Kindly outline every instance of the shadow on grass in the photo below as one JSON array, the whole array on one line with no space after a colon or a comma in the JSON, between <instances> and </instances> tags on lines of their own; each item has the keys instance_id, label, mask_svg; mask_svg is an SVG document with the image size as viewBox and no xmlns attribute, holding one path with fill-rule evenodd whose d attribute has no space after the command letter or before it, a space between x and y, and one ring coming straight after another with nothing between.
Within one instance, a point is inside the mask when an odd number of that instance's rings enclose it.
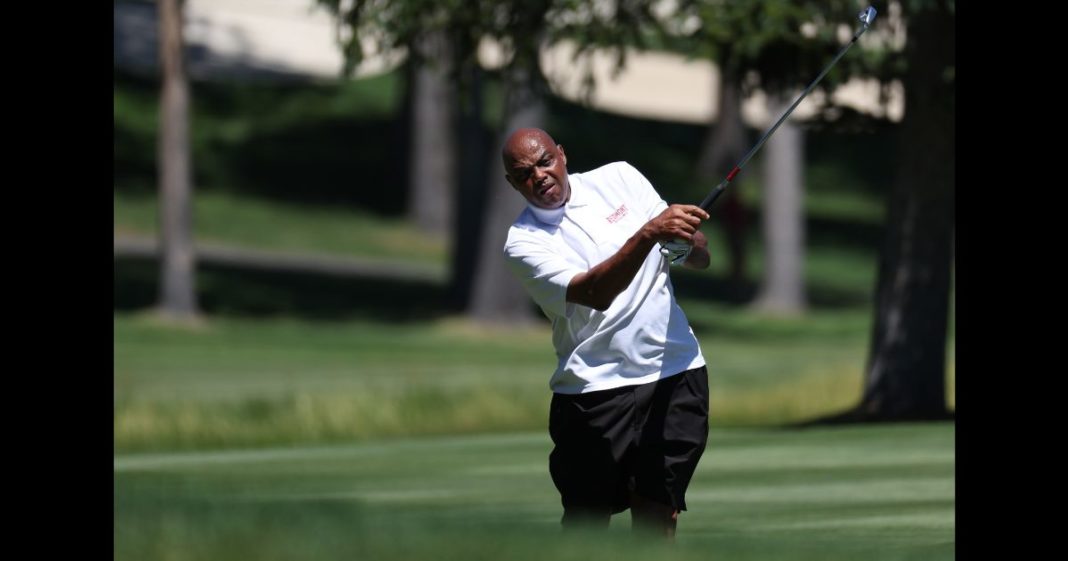
<instances>
[{"instance_id":1,"label":"shadow on grass","mask_svg":"<svg viewBox=\"0 0 1068 561\"><path fill-rule=\"evenodd\" d=\"M202 262L197 265L197 301L202 311L210 315L248 316L254 317L287 316L318 320L340 320L358 317L393 322L431 320L463 312L448 284L439 281L397 278L375 278L284 270L272 270ZM119 257L114 260L114 310L119 311L145 310L157 305L159 294L159 266L156 259L148 257ZM678 294L703 300L742 306L751 300L757 291L755 282L738 286L723 278L706 276L682 275L673 280ZM856 304L862 297L837 292L815 290L818 305L848 307ZM702 329L700 320L690 319L695 329ZM541 312L532 304L535 315L541 318Z\"/></svg>"},{"instance_id":2,"label":"shadow on grass","mask_svg":"<svg viewBox=\"0 0 1068 561\"><path fill-rule=\"evenodd\" d=\"M217 139L206 143L202 165L206 169L210 168L215 179L230 189L288 203L355 206L390 215L402 214L407 205L407 165L402 134L394 120L365 120L356 122L335 118L294 125L278 130L260 132L239 145Z\"/></svg>"},{"instance_id":3,"label":"shadow on grass","mask_svg":"<svg viewBox=\"0 0 1068 561\"><path fill-rule=\"evenodd\" d=\"M200 262L197 267L197 300L202 311L211 315L251 316L288 316L319 320L341 320L359 317L394 322L430 320L463 312L462 308L448 283L431 280L396 278L372 278L353 275L337 275L289 270L273 270L230 264ZM145 310L156 305L159 297L159 266L156 259L149 257L117 257L114 261L114 310L119 311ZM680 274L672 279L678 296L740 306L752 301L757 291L757 283L752 281L736 284L726 278L699 274ZM870 298L864 293L809 286L809 302L814 307L843 309L868 304ZM690 318L694 329L709 328L696 318ZM535 315L541 318L541 312L535 307Z\"/></svg>"},{"instance_id":4,"label":"shadow on grass","mask_svg":"<svg viewBox=\"0 0 1068 561\"><path fill-rule=\"evenodd\" d=\"M320 320L339 320L360 317L390 322L431 320L452 313L447 296L447 286L433 281L358 278L284 271L274 271L201 263L197 269L197 299L201 310L207 314L258 317L282 315ZM158 301L158 265L155 259L137 258L124 258L114 260L114 310L119 311L135 311L153 307Z\"/></svg>"},{"instance_id":5,"label":"shadow on grass","mask_svg":"<svg viewBox=\"0 0 1068 561\"><path fill-rule=\"evenodd\" d=\"M803 428L825 426L871 424L955 421L955 410L929 411L914 411L898 413L889 413L877 411L873 411L860 405L844 411L790 424L784 428Z\"/></svg>"}]
</instances>

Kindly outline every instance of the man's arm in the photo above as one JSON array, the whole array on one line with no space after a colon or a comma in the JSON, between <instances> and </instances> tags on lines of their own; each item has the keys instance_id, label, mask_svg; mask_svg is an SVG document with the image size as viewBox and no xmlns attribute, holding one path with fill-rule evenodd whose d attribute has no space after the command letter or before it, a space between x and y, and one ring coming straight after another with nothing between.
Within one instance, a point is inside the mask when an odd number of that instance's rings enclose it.
<instances>
[{"instance_id":1,"label":"man's arm","mask_svg":"<svg viewBox=\"0 0 1068 561\"><path fill-rule=\"evenodd\" d=\"M626 242L620 250L603 262L586 271L575 276L569 283L566 294L567 301L591 307L600 311L606 310L614 300L632 281L648 254L659 241L678 239L698 241L695 234L703 241L705 237L698 232L701 221L709 218L708 213L694 205L672 205L648 222ZM707 262L707 250L703 251Z\"/></svg>"}]
</instances>

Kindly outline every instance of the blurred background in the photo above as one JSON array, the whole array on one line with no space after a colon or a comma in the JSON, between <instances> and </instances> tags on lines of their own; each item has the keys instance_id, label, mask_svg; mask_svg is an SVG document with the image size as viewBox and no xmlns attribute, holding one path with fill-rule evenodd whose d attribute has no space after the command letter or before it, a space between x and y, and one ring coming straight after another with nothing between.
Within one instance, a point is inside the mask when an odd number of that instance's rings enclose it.
<instances>
[{"instance_id":1,"label":"blurred background","mask_svg":"<svg viewBox=\"0 0 1068 561\"><path fill-rule=\"evenodd\" d=\"M859 29L860 2L566 0L510 1L159 0L114 2L114 409L115 559L344 558L653 558L666 553L629 543L626 516L612 525L616 548L558 536L559 502L547 472L549 380L556 362L548 323L500 260L505 233L526 202L505 183L498 156L504 136L519 126L542 127L564 146L572 173L623 160L641 170L668 203L697 203L715 187ZM952 559L954 555L954 2L909 0L873 3L880 16L734 180L703 227L713 259L708 271L672 270L673 284L709 364L712 432L679 531L674 557Z\"/></svg>"}]
</instances>

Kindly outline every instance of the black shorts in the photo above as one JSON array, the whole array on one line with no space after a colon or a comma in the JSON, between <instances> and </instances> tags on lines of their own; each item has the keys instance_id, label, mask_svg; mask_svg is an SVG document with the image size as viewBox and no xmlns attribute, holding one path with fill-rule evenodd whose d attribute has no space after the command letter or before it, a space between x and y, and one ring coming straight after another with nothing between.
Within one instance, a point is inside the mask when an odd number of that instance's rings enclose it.
<instances>
[{"instance_id":1,"label":"black shorts","mask_svg":"<svg viewBox=\"0 0 1068 561\"><path fill-rule=\"evenodd\" d=\"M630 507L630 491L648 499L686 511L685 492L707 442L709 401L707 370L703 366L651 383L575 395L553 394L548 430L555 445L549 459L551 477L560 493L564 509L610 510L614 514Z\"/></svg>"}]
</instances>

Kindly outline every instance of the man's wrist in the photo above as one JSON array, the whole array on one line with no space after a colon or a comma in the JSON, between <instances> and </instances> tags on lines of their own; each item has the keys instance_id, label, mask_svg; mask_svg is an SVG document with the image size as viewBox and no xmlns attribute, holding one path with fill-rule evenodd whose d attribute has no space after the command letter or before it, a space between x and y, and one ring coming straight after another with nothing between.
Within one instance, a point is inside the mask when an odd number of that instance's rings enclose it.
<instances>
[{"instance_id":1,"label":"man's wrist","mask_svg":"<svg viewBox=\"0 0 1068 561\"><path fill-rule=\"evenodd\" d=\"M635 235L636 240L644 249L650 249L659 242L652 229L646 223Z\"/></svg>"}]
</instances>

